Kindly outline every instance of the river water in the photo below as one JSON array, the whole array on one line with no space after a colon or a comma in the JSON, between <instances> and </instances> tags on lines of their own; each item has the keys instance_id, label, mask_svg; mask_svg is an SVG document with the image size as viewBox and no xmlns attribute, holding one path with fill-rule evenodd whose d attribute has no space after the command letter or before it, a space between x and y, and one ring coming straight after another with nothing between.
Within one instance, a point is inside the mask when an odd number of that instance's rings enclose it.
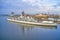
<instances>
[{"instance_id":1,"label":"river water","mask_svg":"<svg viewBox=\"0 0 60 40\"><path fill-rule=\"evenodd\" d=\"M0 39L3 40L60 40L60 24L57 25L57 27L46 27L40 26L30 25L17 23L13 22L7 21L7 17L5 17L1 16L0 19Z\"/></svg>"}]
</instances>

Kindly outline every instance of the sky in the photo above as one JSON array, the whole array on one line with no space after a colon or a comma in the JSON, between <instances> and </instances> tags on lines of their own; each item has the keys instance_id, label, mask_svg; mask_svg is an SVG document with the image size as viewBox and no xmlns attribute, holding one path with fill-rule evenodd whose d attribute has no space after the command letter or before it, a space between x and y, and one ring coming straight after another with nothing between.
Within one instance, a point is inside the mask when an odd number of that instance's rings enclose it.
<instances>
[{"instance_id":1,"label":"sky","mask_svg":"<svg viewBox=\"0 0 60 40\"><path fill-rule=\"evenodd\" d=\"M41 13L49 13L47 12L52 13L57 13L55 14L60 13L60 0L0 0L0 14L10 14L12 12L16 12L14 13L19 14L23 11L26 13L32 14Z\"/></svg>"}]
</instances>

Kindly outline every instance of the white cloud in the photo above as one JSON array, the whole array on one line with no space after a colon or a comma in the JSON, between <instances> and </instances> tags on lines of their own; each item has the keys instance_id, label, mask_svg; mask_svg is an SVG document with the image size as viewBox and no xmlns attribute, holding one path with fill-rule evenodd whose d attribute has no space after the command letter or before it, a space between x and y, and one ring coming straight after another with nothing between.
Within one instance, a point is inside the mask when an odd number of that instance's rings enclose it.
<instances>
[{"instance_id":1,"label":"white cloud","mask_svg":"<svg viewBox=\"0 0 60 40\"><path fill-rule=\"evenodd\" d=\"M32 6L36 6L40 9L37 10L47 11L54 10L58 9L56 10L60 10L59 8L54 8L53 4L54 5L57 5L57 2L52 3L54 2L49 2L49 0L22 0L22 1L27 3L28 4Z\"/></svg>"}]
</instances>

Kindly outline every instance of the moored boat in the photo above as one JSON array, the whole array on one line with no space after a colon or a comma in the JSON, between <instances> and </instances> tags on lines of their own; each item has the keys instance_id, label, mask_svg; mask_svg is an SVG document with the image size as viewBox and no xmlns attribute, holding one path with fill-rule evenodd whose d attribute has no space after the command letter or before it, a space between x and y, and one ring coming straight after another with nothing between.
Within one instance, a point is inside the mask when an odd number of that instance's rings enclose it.
<instances>
[{"instance_id":1,"label":"moored boat","mask_svg":"<svg viewBox=\"0 0 60 40\"><path fill-rule=\"evenodd\" d=\"M18 22L19 23L28 24L35 25L46 26L57 26L57 23L55 23L51 21L45 21L39 22L35 22L23 21L11 19L6 19L9 21Z\"/></svg>"},{"instance_id":2,"label":"moored boat","mask_svg":"<svg viewBox=\"0 0 60 40\"><path fill-rule=\"evenodd\" d=\"M47 26L57 26L57 22L56 24L54 21L48 20L48 15L38 15L36 16L35 14L35 16L23 14L25 13L23 11L22 13L19 17L15 16L12 16L7 19L7 20L20 23L29 24L34 25Z\"/></svg>"}]
</instances>

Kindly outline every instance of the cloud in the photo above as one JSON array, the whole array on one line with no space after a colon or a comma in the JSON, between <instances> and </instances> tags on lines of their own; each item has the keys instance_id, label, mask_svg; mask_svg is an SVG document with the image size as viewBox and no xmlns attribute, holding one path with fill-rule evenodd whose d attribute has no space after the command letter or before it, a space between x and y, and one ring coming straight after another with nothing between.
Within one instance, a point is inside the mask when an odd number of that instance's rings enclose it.
<instances>
[{"instance_id":1,"label":"cloud","mask_svg":"<svg viewBox=\"0 0 60 40\"><path fill-rule=\"evenodd\" d=\"M51 0L52 1L48 0L21 0L24 2L32 6L33 7L37 6L38 8L38 10L47 11L55 10L56 9L59 11L58 7L57 9L58 6L58 1L56 2L55 0L54 2ZM60 5L60 4L59 3L59 5Z\"/></svg>"},{"instance_id":2,"label":"cloud","mask_svg":"<svg viewBox=\"0 0 60 40\"><path fill-rule=\"evenodd\" d=\"M0 3L0 10L3 11L5 11L1 9L4 9L7 11L9 9L13 10L14 8L14 12L16 10L24 10L29 13L32 12L30 13L36 12L34 13L42 12L46 12L50 11L48 12L55 11L60 12L60 0L1 0ZM7 9L7 10L6 10L6 9Z\"/></svg>"}]
</instances>

